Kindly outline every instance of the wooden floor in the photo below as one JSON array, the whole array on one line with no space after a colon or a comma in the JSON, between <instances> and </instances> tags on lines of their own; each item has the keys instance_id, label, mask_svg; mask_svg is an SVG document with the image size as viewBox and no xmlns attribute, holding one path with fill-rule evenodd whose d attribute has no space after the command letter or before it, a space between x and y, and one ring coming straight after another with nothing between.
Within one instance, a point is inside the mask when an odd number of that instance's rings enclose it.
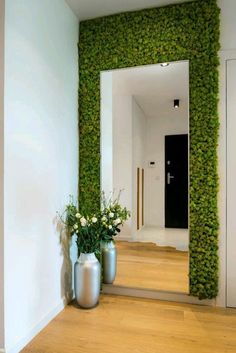
<instances>
[{"instance_id":1,"label":"wooden floor","mask_svg":"<svg viewBox=\"0 0 236 353\"><path fill-rule=\"evenodd\" d=\"M236 353L236 309L223 309L193 305L172 303L125 297L102 295L100 301L100 305L93 310L81 310L72 305L66 307L22 352L27 353L152 353Z\"/></svg>"},{"instance_id":2,"label":"wooden floor","mask_svg":"<svg viewBox=\"0 0 236 353\"><path fill-rule=\"evenodd\" d=\"M118 255L117 275L114 284L124 286L160 290L188 293L189 287L189 280L188 276L189 268L189 259L188 252L178 251L170 247L160 247L153 243L135 242L117 241Z\"/></svg>"}]
</instances>

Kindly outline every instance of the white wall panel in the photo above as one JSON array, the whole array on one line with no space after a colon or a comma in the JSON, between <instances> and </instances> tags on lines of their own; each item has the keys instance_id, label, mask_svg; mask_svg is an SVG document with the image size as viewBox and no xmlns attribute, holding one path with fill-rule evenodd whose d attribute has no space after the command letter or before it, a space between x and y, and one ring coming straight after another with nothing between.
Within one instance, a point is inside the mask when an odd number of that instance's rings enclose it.
<instances>
[{"instance_id":1,"label":"white wall panel","mask_svg":"<svg viewBox=\"0 0 236 353\"><path fill-rule=\"evenodd\" d=\"M5 33L5 173L5 296L5 318L6 346L7 350L17 351L62 308L64 301L68 294L70 278L70 262L65 256L65 250L60 243L60 235L56 220L56 211L62 212L70 194L77 195L78 166L78 56L77 48L78 36L78 21L65 2L60 0L43 0L39 1L19 0L6 0Z\"/></svg>"},{"instance_id":2,"label":"white wall panel","mask_svg":"<svg viewBox=\"0 0 236 353\"><path fill-rule=\"evenodd\" d=\"M228 60L227 63L227 130L227 306L236 307L236 209L235 205L236 195L236 151L235 147L236 131L236 104L235 106L236 98L236 60Z\"/></svg>"}]
</instances>

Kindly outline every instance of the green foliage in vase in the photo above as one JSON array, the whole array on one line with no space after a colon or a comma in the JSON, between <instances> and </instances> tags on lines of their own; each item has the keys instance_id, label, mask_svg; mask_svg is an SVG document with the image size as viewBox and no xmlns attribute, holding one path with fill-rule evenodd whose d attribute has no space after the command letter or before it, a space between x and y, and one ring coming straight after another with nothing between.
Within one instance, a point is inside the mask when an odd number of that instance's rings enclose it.
<instances>
[{"instance_id":1,"label":"green foliage in vase","mask_svg":"<svg viewBox=\"0 0 236 353\"><path fill-rule=\"evenodd\" d=\"M190 270L189 274L190 282L190 294L202 299L216 297L218 290L218 223L217 200L218 181L217 170L217 153L218 131L219 125L217 108L218 102L218 89L219 11L216 0L200 0L181 4L126 13L80 22L79 63L79 112L80 116L79 129L80 140L79 145L80 160L79 175L79 199L81 212L88 208L92 214L100 209L100 71L107 70L183 60L189 60L190 108Z\"/></svg>"},{"instance_id":2,"label":"green foliage in vase","mask_svg":"<svg viewBox=\"0 0 236 353\"><path fill-rule=\"evenodd\" d=\"M116 236L121 230L120 228L124 225L125 221L130 217L130 211L128 211L126 207L122 207L120 203L120 193L115 200L112 196L107 200L105 195L106 194L102 193L102 207L100 217L100 235L101 241L105 242L109 242L114 240L114 236Z\"/></svg>"}]
</instances>

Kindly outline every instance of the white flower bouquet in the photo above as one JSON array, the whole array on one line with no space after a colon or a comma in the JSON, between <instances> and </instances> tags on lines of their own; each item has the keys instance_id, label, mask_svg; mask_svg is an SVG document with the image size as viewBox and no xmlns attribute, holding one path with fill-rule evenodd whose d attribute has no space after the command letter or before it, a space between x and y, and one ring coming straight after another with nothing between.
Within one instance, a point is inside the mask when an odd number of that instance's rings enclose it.
<instances>
[{"instance_id":1,"label":"white flower bouquet","mask_svg":"<svg viewBox=\"0 0 236 353\"><path fill-rule=\"evenodd\" d=\"M109 242L113 240L114 236L116 236L120 231L121 227L130 216L130 211L128 211L126 207L122 207L119 202L120 194L120 192L117 198L113 199L113 197L111 198L107 201L104 192L102 194L102 206L100 218L100 240L104 242Z\"/></svg>"},{"instance_id":2,"label":"white flower bouquet","mask_svg":"<svg viewBox=\"0 0 236 353\"><path fill-rule=\"evenodd\" d=\"M99 216L93 215L81 215L78 210L77 206L74 203L72 197L69 204L66 207L66 218L65 223L69 231L71 236L76 235L77 237L76 241L77 243L79 253L90 253L97 252L99 248L100 244L100 225L98 221Z\"/></svg>"}]
</instances>

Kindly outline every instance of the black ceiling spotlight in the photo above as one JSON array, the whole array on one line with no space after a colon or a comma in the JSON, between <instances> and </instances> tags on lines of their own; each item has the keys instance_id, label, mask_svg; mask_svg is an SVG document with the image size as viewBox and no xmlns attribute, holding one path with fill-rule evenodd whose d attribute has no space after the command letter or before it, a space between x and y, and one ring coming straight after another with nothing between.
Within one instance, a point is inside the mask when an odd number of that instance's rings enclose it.
<instances>
[{"instance_id":1,"label":"black ceiling spotlight","mask_svg":"<svg viewBox=\"0 0 236 353\"><path fill-rule=\"evenodd\" d=\"M174 108L177 108L175 109L179 108L179 104L180 100L178 99L174 99Z\"/></svg>"},{"instance_id":2,"label":"black ceiling spotlight","mask_svg":"<svg viewBox=\"0 0 236 353\"><path fill-rule=\"evenodd\" d=\"M169 63L167 62L161 63L161 66L164 67L170 66L169 65Z\"/></svg>"}]
</instances>

